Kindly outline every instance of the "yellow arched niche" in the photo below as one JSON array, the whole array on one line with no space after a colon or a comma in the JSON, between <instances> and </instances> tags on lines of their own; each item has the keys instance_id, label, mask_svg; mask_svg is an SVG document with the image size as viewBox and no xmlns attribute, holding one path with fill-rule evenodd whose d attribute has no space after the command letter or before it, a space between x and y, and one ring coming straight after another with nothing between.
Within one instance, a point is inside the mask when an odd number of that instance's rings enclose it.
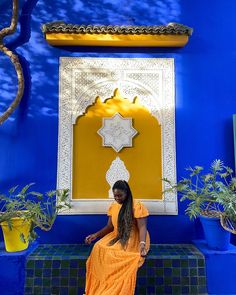
<instances>
[{"instance_id":1,"label":"yellow arched niche","mask_svg":"<svg viewBox=\"0 0 236 295\"><path fill-rule=\"evenodd\" d=\"M113 161L118 155L124 163L130 174L129 184L131 186L134 198L151 199L162 199L162 184L161 180L162 176L162 155L161 126L155 117L153 117L147 109L140 104L136 97L132 103L127 99L120 97L119 92L116 90L113 97L109 98L103 103L98 96L93 106L89 106L85 114L77 118L75 125L73 127L73 168L72 195L73 199L85 199L108 198L108 192L110 188L105 178L106 173ZM97 132L102 126L102 117L111 117L118 112L124 117L133 117L133 127L139 132L133 139L133 147L125 147L118 154L110 147L102 147L102 139Z\"/></svg>"}]
</instances>

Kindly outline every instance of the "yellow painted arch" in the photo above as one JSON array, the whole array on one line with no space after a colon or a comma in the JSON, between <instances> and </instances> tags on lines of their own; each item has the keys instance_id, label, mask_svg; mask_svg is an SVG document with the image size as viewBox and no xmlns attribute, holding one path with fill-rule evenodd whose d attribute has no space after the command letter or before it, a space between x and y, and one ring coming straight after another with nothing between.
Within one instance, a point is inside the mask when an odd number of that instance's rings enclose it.
<instances>
[{"instance_id":1,"label":"yellow painted arch","mask_svg":"<svg viewBox=\"0 0 236 295\"><path fill-rule=\"evenodd\" d=\"M161 126L155 117L153 117L147 109L141 105L136 98L132 103L127 99L120 97L119 93L115 90L115 95L103 102L98 97L94 104L87 109L84 115L78 117L73 128L73 164L72 193L73 199L91 199L108 198L108 192L110 188L105 178L106 173L113 161L119 156L124 163L130 174L130 178L129 183L135 198L150 199L162 199L162 157ZM96 132L102 127L102 117L111 117L118 112L124 117L133 117L133 127L139 132L133 139L133 147L125 147L118 153L114 151L111 147L102 147L102 137Z\"/></svg>"}]
</instances>

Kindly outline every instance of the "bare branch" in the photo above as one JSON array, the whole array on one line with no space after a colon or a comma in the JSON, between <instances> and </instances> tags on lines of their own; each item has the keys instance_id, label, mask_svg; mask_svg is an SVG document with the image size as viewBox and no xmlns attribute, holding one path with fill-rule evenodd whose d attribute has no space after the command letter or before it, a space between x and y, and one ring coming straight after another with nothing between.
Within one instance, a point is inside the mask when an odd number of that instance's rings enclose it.
<instances>
[{"instance_id":1,"label":"bare branch","mask_svg":"<svg viewBox=\"0 0 236 295\"><path fill-rule=\"evenodd\" d=\"M0 124L7 120L8 117L12 114L19 104L22 98L24 91L24 80L23 71L17 55L7 48L3 43L3 38L6 36L14 33L16 29L18 20L18 0L13 0L13 11L12 16L11 23L10 27L4 28L0 31L0 51L2 52L9 57L14 66L17 75L18 81L18 90L16 96L14 100L7 109L0 117Z\"/></svg>"},{"instance_id":2,"label":"bare branch","mask_svg":"<svg viewBox=\"0 0 236 295\"><path fill-rule=\"evenodd\" d=\"M13 0L13 2L12 17L10 27L3 28L0 32L0 43L5 36L10 35L14 33L17 27L18 17L18 0Z\"/></svg>"}]
</instances>

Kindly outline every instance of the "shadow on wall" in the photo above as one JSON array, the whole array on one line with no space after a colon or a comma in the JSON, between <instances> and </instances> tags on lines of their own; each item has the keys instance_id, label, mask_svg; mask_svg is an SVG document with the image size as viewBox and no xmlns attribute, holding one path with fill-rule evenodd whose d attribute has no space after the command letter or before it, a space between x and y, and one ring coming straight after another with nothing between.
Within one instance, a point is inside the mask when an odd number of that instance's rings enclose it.
<instances>
[{"instance_id":1,"label":"shadow on wall","mask_svg":"<svg viewBox=\"0 0 236 295\"><path fill-rule=\"evenodd\" d=\"M18 112L12 115L10 120L13 121L16 119L21 120L26 116L33 117L38 115L47 116L57 116L58 112L58 66L59 62L58 58L65 55L76 56L76 52L80 52L80 56L97 56L101 54L106 56L119 57L126 53L135 53L140 52L142 57L151 52L160 52L158 50L143 48L136 49L122 48L82 48L75 47L71 48L54 48L49 46L45 41L40 28L42 24L53 21L60 20L71 23L106 25L110 24L115 25L153 25L166 24L170 22L178 22L180 15L180 0L165 0L160 1L152 0L141 1L121 0L92 0L81 0L73 1L61 0L54 3L48 0L40 2L37 0L29 0L27 1L20 1L19 14L19 22L17 31L14 35L4 39L7 46L12 50L18 53L21 61L25 77L25 83L26 89ZM17 90L16 85L16 75L13 67L8 65L9 61L5 60L5 57L0 56L1 65L0 70L2 75L0 81L1 99L0 112L3 112L11 101L12 101ZM1 18L0 29L9 25L11 17L11 1L5 0L0 3L0 14ZM161 49L161 52L171 52L169 50Z\"/></svg>"}]
</instances>

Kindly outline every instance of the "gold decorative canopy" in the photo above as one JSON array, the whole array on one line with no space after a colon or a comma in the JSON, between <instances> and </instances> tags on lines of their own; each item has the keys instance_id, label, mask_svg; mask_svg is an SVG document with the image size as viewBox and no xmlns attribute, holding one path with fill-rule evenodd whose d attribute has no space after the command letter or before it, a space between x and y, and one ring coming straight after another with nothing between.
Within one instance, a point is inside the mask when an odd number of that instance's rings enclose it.
<instances>
[{"instance_id":1,"label":"gold decorative canopy","mask_svg":"<svg viewBox=\"0 0 236 295\"><path fill-rule=\"evenodd\" d=\"M52 22L43 25L42 28L45 38L50 45L57 46L97 46L140 47L182 47L186 45L193 30L190 28L181 24L175 23L170 23L164 26L114 26L110 25L106 26L104 25L100 26L92 25L81 25L67 24L63 22Z\"/></svg>"}]
</instances>

